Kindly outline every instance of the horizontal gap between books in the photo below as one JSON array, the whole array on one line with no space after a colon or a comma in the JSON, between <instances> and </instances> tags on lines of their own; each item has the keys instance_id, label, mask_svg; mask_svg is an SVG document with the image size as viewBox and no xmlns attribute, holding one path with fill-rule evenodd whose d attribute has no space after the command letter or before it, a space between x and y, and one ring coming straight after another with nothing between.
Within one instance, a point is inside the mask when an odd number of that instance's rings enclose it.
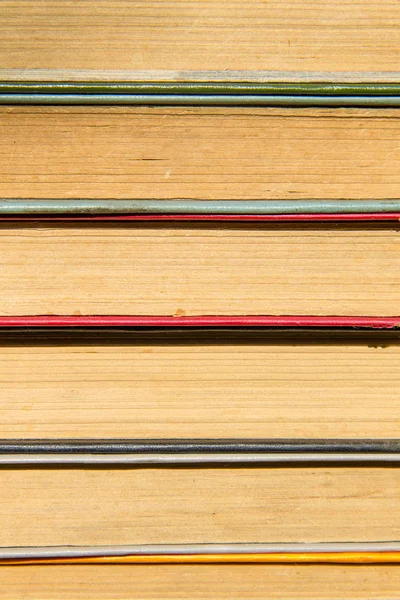
<instances>
[{"instance_id":1,"label":"horizontal gap between books","mask_svg":"<svg viewBox=\"0 0 400 600\"><path fill-rule=\"evenodd\" d=\"M128 328L124 327L114 328L97 328L67 327L42 328L23 327L11 329L0 328L0 346L11 346L18 347L27 345L38 346L86 346L90 345L141 346L200 346L261 345L284 346L365 346L384 349L388 347L400 345L400 330L347 329L323 328L318 329L304 328L276 328L272 329L262 328L197 328Z\"/></svg>"}]
</instances>

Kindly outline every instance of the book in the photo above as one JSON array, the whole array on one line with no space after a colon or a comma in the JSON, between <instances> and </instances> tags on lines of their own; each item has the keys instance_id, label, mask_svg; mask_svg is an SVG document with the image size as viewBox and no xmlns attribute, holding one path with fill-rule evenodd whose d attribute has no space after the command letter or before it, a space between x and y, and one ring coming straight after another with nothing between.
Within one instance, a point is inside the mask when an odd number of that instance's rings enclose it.
<instances>
[{"instance_id":1,"label":"book","mask_svg":"<svg viewBox=\"0 0 400 600\"><path fill-rule=\"evenodd\" d=\"M173 198L225 200L370 199L398 198L398 175L400 127L400 111L396 109L340 108L336 109L241 107L114 107L0 106L0 127L2 138L0 153L0 198L150 198L169 199Z\"/></svg>"},{"instance_id":2,"label":"book","mask_svg":"<svg viewBox=\"0 0 400 600\"><path fill-rule=\"evenodd\" d=\"M340 599L344 597L362 600L367 597L396 597L399 587L399 570L397 565L355 566L338 565L333 568L329 565L209 565L137 565L132 568L126 565L113 566L91 565L66 565L61 568L52 566L31 566L27 568L2 567L2 588L8 600L19 600L23 594L27 600L42 600L43 596L68 600L72 597L78 600L97 600L100 589L102 597L125 600L140 599L152 600L156 597L173 599L190 598L197 600L230 599L234 597L241 600L264 600L266 596L281 600L295 597Z\"/></svg>"},{"instance_id":3,"label":"book","mask_svg":"<svg viewBox=\"0 0 400 600\"><path fill-rule=\"evenodd\" d=\"M136 331L120 332L24 332L2 333L0 337L0 377L1 395L0 418L3 438L319 438L398 438L397 404L400 388L399 363L400 357L399 332L217 331Z\"/></svg>"},{"instance_id":4,"label":"book","mask_svg":"<svg viewBox=\"0 0 400 600\"><path fill-rule=\"evenodd\" d=\"M376 0L364 0L356 3L343 0L330 0L323 3L313 0L306 3L281 0L272 3L254 0L243 3L213 0L205 2L190 0L154 2L145 0L140 2L99 0L92 2L65 0L60 3L37 0L8 0L2 9L0 25L3 43L1 79L54 80L75 78L79 80L112 78L121 80L145 78L163 80L220 79L272 78L279 81L313 78L319 81L345 79L366 81L398 79L398 25L400 10L396 2L386 2L382 11L382 3Z\"/></svg>"},{"instance_id":5,"label":"book","mask_svg":"<svg viewBox=\"0 0 400 600\"><path fill-rule=\"evenodd\" d=\"M396 224L353 224L338 226L334 224L199 224L144 223L140 224L54 223L5 223L0 224L0 260L2 275L0 286L0 315L154 315L184 316L197 315L347 315L396 316L398 312L400 289L398 274L400 262L400 240Z\"/></svg>"},{"instance_id":6,"label":"book","mask_svg":"<svg viewBox=\"0 0 400 600\"><path fill-rule=\"evenodd\" d=\"M56 469L43 467L39 469L2 469L2 501L0 509L0 546L100 545L192 543L360 541L391 541L400 537L397 514L400 471L397 467L329 466L314 466L274 468L262 467L230 468L111 468Z\"/></svg>"},{"instance_id":7,"label":"book","mask_svg":"<svg viewBox=\"0 0 400 600\"><path fill-rule=\"evenodd\" d=\"M349 539L392 539L399 535L396 514L399 471L395 468L311 468L181 469L17 469L2 471L2 501L0 509L0 543L5 545L115 543L149 540L176 541L244 539L263 540L268 536L276 540ZM395 595L399 584L399 569L394 565L362 566L334 565L121 565L2 567L2 590L7 598L19 598L23 592L27 598L55 597L60 598L96 598L100 588L102 596L124 598L216 598L265 598L266 594L276 598L298 597L299 585L304 597L338 598L342 596L357 598L376 596L377 587L388 596Z\"/></svg>"}]
</instances>

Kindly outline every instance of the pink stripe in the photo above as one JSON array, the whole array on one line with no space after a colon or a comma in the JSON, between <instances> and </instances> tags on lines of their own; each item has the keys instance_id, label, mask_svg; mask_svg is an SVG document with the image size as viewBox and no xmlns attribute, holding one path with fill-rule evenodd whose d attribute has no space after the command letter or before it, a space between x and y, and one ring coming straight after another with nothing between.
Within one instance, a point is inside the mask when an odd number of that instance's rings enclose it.
<instances>
[{"instance_id":1,"label":"pink stripe","mask_svg":"<svg viewBox=\"0 0 400 600\"><path fill-rule=\"evenodd\" d=\"M108 327L123 326L146 327L245 327L252 326L273 327L361 327L384 329L400 327L400 317L391 317L317 316L204 316L182 317L160 316L2 316L0 320L0 327L62 327L66 326L77 327Z\"/></svg>"},{"instance_id":2,"label":"pink stripe","mask_svg":"<svg viewBox=\"0 0 400 600\"><path fill-rule=\"evenodd\" d=\"M385 221L395 221L400 220L400 213L395 212L391 213L366 213L304 214L290 214L258 215L248 214L244 215L202 214L175 214L117 215L71 216L62 216L58 215L50 216L38 216L27 215L0 217L0 222L3 221L265 221L269 222L274 221Z\"/></svg>"}]
</instances>

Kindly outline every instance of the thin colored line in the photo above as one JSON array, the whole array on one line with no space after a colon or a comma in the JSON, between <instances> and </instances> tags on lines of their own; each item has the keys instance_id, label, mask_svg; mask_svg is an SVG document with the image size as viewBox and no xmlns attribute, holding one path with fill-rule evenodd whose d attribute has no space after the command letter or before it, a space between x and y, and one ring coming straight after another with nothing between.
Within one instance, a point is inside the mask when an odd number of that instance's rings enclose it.
<instances>
[{"instance_id":1,"label":"thin colored line","mask_svg":"<svg viewBox=\"0 0 400 600\"><path fill-rule=\"evenodd\" d=\"M392 464L400 462L400 453L336 453L332 452L324 453L317 452L313 453L275 453L215 453L209 454L199 453L175 454L171 453L137 454L11 454L0 454L0 466L28 466L51 465L65 466L74 465L113 465L154 466L199 465L224 465L231 464L244 465L259 464L270 465L280 464L303 465L315 464L323 465L327 463L340 464L365 464L369 463Z\"/></svg>"},{"instance_id":2,"label":"thin colored line","mask_svg":"<svg viewBox=\"0 0 400 600\"><path fill-rule=\"evenodd\" d=\"M400 563L399 542L337 542L333 543L284 543L266 544L260 543L208 544L187 544L116 546L34 547L0 548L0 565L104 563L138 564L151 563L157 564L170 563L285 563L356 563L360 564L377 563Z\"/></svg>"},{"instance_id":3,"label":"thin colored line","mask_svg":"<svg viewBox=\"0 0 400 600\"><path fill-rule=\"evenodd\" d=\"M79 316L52 316L0 316L0 327L118 327L122 326L131 327L248 327L319 327L340 328L347 327L381 329L392 329L400 326L400 316L381 317L361 316L213 316L174 317L168 316Z\"/></svg>"},{"instance_id":4,"label":"thin colored line","mask_svg":"<svg viewBox=\"0 0 400 600\"><path fill-rule=\"evenodd\" d=\"M145 564L221 564L232 563L239 564L243 563L258 564L286 564L294 563L323 564L400 564L400 552L354 553L305 553L241 554L173 555L154 555L140 556L136 555L77 558L55 558L45 559L41 558L0 560L0 565L5 566L9 565L50 564Z\"/></svg>"},{"instance_id":5,"label":"thin colored line","mask_svg":"<svg viewBox=\"0 0 400 600\"><path fill-rule=\"evenodd\" d=\"M294 83L260 82L256 83L246 82L143 82L136 81L92 82L82 81L70 82L44 81L10 82L2 81L0 85L0 93L5 94L120 94L207 95L305 95L330 96L400 96L400 83L312 83Z\"/></svg>"},{"instance_id":6,"label":"thin colored line","mask_svg":"<svg viewBox=\"0 0 400 600\"><path fill-rule=\"evenodd\" d=\"M166 556L170 557L220 555L258 555L283 554L288 555L356 553L377 553L381 554L400 553L400 543L396 541L388 541L384 542L328 542L306 543L302 542L264 543L224 543L144 544L100 546L42 546L0 547L0 559L5 560L34 559L54 559L95 558L112 557L116 558L133 557Z\"/></svg>"},{"instance_id":7,"label":"thin colored line","mask_svg":"<svg viewBox=\"0 0 400 600\"><path fill-rule=\"evenodd\" d=\"M65 93L1 93L0 98L0 104L5 105L140 105L175 106L278 106L288 107L292 106L311 107L400 107L400 96L380 96L374 95L368 96L304 95L293 95L235 94L231 95L215 94L127 94L107 94L83 93L79 94Z\"/></svg>"},{"instance_id":8,"label":"thin colored line","mask_svg":"<svg viewBox=\"0 0 400 600\"><path fill-rule=\"evenodd\" d=\"M320 439L316 438L304 439L299 438L233 439L226 438L206 439L201 438L133 439L56 439L46 438L44 439L0 439L0 454L19 454L30 453L39 454L43 453L50 454L92 454L167 453L171 454L194 453L288 453L311 453L315 452L332 453L400 453L400 438L388 439L357 438L341 439Z\"/></svg>"},{"instance_id":9,"label":"thin colored line","mask_svg":"<svg viewBox=\"0 0 400 600\"><path fill-rule=\"evenodd\" d=\"M146 215L162 214L199 215L280 215L284 214L297 215L309 214L366 213L400 213L400 199L362 200L352 200L346 199L330 200L326 199L318 200L206 200L180 199L161 200L155 199L130 199L126 200L108 199L62 199L0 198L0 216L43 215L60 214L64 216L69 215L107 215L111 214Z\"/></svg>"},{"instance_id":10,"label":"thin colored line","mask_svg":"<svg viewBox=\"0 0 400 600\"><path fill-rule=\"evenodd\" d=\"M260 222L310 222L345 221L400 221L400 212L394 212L392 213L364 213L300 214L262 215L232 215L210 214L201 215L195 214L176 215L172 214L120 215L115 214L105 215L83 216L79 215L73 216L64 216L60 215L48 216L25 216L27 215L8 217L0 216L0 222L5 221L66 221L70 222L95 221L207 221Z\"/></svg>"}]
</instances>

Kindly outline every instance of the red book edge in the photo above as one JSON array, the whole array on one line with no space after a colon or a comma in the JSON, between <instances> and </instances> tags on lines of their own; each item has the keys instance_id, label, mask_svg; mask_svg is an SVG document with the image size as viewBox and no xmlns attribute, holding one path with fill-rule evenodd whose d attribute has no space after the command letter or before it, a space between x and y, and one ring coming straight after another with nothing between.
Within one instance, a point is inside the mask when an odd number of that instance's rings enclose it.
<instances>
[{"instance_id":1,"label":"red book edge","mask_svg":"<svg viewBox=\"0 0 400 600\"><path fill-rule=\"evenodd\" d=\"M82 315L78 316L70 315L61 316L53 315L43 315L39 316L0 316L0 327L135 327L287 327L302 327L357 328L390 329L400 327L400 316L380 317L360 316L235 316L154 316L116 316L112 315L106 316L100 315L90 316Z\"/></svg>"}]
</instances>

